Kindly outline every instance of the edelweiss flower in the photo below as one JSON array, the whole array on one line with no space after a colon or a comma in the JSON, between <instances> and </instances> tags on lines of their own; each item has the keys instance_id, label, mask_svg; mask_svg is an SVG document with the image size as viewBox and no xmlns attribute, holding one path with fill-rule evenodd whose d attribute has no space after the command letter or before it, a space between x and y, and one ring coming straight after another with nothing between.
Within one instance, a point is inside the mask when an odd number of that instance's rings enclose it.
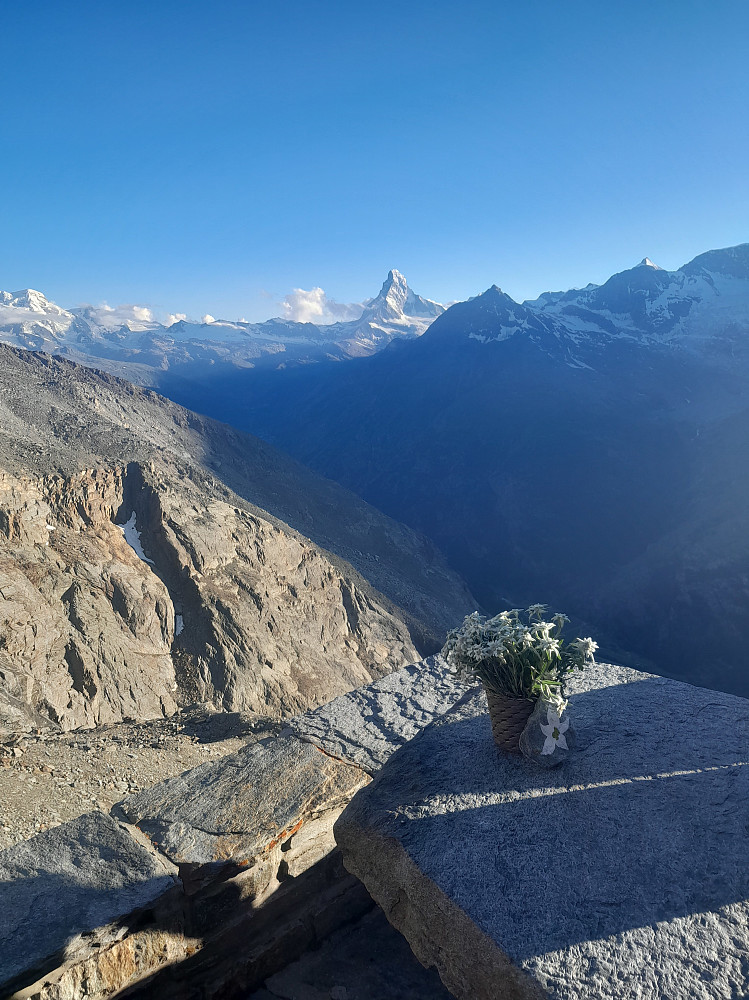
<instances>
[{"instance_id":1,"label":"edelweiss flower","mask_svg":"<svg viewBox=\"0 0 749 1000\"><path fill-rule=\"evenodd\" d=\"M541 652L547 652L554 656L559 656L559 641L546 636L544 636L538 640L535 647Z\"/></svg>"},{"instance_id":2,"label":"edelweiss flower","mask_svg":"<svg viewBox=\"0 0 749 1000\"><path fill-rule=\"evenodd\" d=\"M569 727L569 720L561 721L559 715L550 708L547 710L547 725L541 723L540 727L546 739L543 747L541 751L541 755L548 755L553 754L557 745L565 749L569 749L564 734Z\"/></svg>"},{"instance_id":3,"label":"edelweiss flower","mask_svg":"<svg viewBox=\"0 0 749 1000\"><path fill-rule=\"evenodd\" d=\"M598 648L598 644L590 638L579 638L574 642L569 645L579 648L578 649L585 658L592 658L593 654Z\"/></svg>"}]
</instances>

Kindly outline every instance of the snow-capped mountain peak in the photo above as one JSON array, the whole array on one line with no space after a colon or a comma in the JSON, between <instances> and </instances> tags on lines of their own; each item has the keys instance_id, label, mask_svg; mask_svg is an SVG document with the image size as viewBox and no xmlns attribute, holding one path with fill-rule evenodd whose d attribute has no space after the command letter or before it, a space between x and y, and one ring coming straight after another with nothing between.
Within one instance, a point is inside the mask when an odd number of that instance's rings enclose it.
<instances>
[{"instance_id":1,"label":"snow-capped mountain peak","mask_svg":"<svg viewBox=\"0 0 749 1000\"><path fill-rule=\"evenodd\" d=\"M404 275L396 269L391 269L377 297L367 302L362 317L362 321L389 321L402 322L411 318L434 319L444 311L444 306L414 293L408 284Z\"/></svg>"},{"instance_id":2,"label":"snow-capped mountain peak","mask_svg":"<svg viewBox=\"0 0 749 1000\"><path fill-rule=\"evenodd\" d=\"M82 305L67 312L33 288L14 292L0 291L0 339L17 347L65 354L83 363L110 361L117 364L133 362L165 370L176 364L219 362L247 367L260 364L274 366L373 354L394 339L419 337L436 317L445 311L443 306L413 293L401 271L391 269L378 295L364 304L359 318L330 323L299 322L276 318L261 323L231 322L205 315L201 321L191 321L179 313L163 323L155 317L149 307L138 305Z\"/></svg>"},{"instance_id":3,"label":"snow-capped mountain peak","mask_svg":"<svg viewBox=\"0 0 749 1000\"><path fill-rule=\"evenodd\" d=\"M397 269L391 269L377 297L369 302L369 309L381 316L389 318L395 318L403 315L409 291L406 279Z\"/></svg>"},{"instance_id":4,"label":"snow-capped mountain peak","mask_svg":"<svg viewBox=\"0 0 749 1000\"><path fill-rule=\"evenodd\" d=\"M46 350L53 351L57 348L61 336L69 329L74 318L72 314L50 301L39 291L29 288L13 292L0 291L0 339L15 345L34 350Z\"/></svg>"},{"instance_id":5,"label":"snow-capped mountain peak","mask_svg":"<svg viewBox=\"0 0 749 1000\"><path fill-rule=\"evenodd\" d=\"M565 345L571 359L580 359L588 349L597 352L613 341L656 347L667 347L699 354L714 365L747 349L749 328L749 244L706 252L674 271L663 269L646 256L638 265L613 275L601 285L560 293L545 293L537 299L523 303L536 317L543 320L554 339L545 343Z\"/></svg>"},{"instance_id":6,"label":"snow-capped mountain peak","mask_svg":"<svg viewBox=\"0 0 749 1000\"><path fill-rule=\"evenodd\" d=\"M401 290L407 293L408 285L405 277L398 269L390 269L381 290L380 294L387 294L394 289Z\"/></svg>"},{"instance_id":7,"label":"snow-capped mountain peak","mask_svg":"<svg viewBox=\"0 0 749 1000\"><path fill-rule=\"evenodd\" d=\"M69 315L67 311L47 299L44 294L34 289L28 288L13 292L0 292L0 305L16 309L24 309L34 313L55 316Z\"/></svg>"}]
</instances>

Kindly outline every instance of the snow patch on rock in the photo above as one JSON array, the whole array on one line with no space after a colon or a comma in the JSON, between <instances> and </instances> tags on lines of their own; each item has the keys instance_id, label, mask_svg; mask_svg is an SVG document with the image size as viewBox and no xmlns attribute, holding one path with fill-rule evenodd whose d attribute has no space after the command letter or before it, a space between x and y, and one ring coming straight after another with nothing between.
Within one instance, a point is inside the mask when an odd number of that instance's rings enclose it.
<instances>
[{"instance_id":1,"label":"snow patch on rock","mask_svg":"<svg viewBox=\"0 0 749 1000\"><path fill-rule=\"evenodd\" d=\"M141 538L141 533L137 527L136 513L133 511L127 522L123 525L118 525L123 534L126 541L141 560L149 565L154 566L154 561L147 557L143 549Z\"/></svg>"}]
</instances>

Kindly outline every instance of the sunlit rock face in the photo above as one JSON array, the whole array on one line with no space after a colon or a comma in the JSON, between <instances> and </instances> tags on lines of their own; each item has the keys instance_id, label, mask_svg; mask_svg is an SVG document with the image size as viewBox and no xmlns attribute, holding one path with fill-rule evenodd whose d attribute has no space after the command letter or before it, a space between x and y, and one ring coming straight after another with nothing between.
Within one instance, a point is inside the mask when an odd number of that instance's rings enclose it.
<instances>
[{"instance_id":1,"label":"sunlit rock face","mask_svg":"<svg viewBox=\"0 0 749 1000\"><path fill-rule=\"evenodd\" d=\"M433 651L448 625L473 605L469 592L427 541L256 440L189 413L153 394L75 365L2 347L0 351L0 710L0 725L5 732L51 724L66 729L169 715L178 706L206 700L223 709L287 715L318 705ZM287 524L288 520L316 535L324 549ZM271 513L252 502L262 500L275 510ZM365 576L342 556L358 561Z\"/></svg>"}]
</instances>

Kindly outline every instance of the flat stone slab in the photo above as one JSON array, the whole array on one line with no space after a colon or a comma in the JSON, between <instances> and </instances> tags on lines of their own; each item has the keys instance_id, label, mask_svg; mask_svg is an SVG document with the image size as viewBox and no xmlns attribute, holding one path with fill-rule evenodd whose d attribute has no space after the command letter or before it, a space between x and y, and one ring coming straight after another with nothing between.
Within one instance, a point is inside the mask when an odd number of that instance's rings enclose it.
<instances>
[{"instance_id":1,"label":"flat stone slab","mask_svg":"<svg viewBox=\"0 0 749 1000\"><path fill-rule=\"evenodd\" d=\"M249 862L291 835L305 823L331 810L342 807L369 778L361 769L332 759L316 747L291 735L268 742L255 744L214 762L209 762L126 799L117 807L127 821L134 824L173 862L201 865L223 861Z\"/></svg>"},{"instance_id":2,"label":"flat stone slab","mask_svg":"<svg viewBox=\"0 0 749 1000\"><path fill-rule=\"evenodd\" d=\"M394 754L370 786L358 792L335 826L346 868L360 878L423 963L436 966L446 986L460 1000L502 1000L506 998L704 1000L747 997L749 987L749 700L606 665L577 680L569 711L578 735L578 748L562 768L543 772L523 758L504 755L493 746L483 692L476 692Z\"/></svg>"},{"instance_id":3,"label":"flat stone slab","mask_svg":"<svg viewBox=\"0 0 749 1000\"><path fill-rule=\"evenodd\" d=\"M444 662L434 656L390 674L381 680L350 692L319 708L291 720L288 727L299 736L322 748L333 756L356 764L371 774L376 773L395 750L411 739L428 724L445 713L465 694L467 687L456 679Z\"/></svg>"},{"instance_id":4,"label":"flat stone slab","mask_svg":"<svg viewBox=\"0 0 749 1000\"><path fill-rule=\"evenodd\" d=\"M63 962L74 960L78 951L87 954L94 939L105 945L125 931L125 917L150 905L175 885L175 867L139 844L110 817L96 811L0 852L0 996L29 984Z\"/></svg>"}]
</instances>

